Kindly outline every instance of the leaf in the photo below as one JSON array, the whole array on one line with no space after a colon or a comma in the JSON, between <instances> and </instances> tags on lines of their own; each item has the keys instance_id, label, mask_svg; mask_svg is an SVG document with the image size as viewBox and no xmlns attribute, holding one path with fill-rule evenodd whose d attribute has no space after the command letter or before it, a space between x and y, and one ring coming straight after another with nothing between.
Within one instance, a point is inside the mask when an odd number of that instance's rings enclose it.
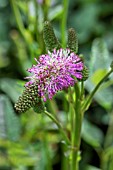
<instances>
[{"instance_id":1,"label":"leaf","mask_svg":"<svg viewBox=\"0 0 113 170\"><path fill-rule=\"evenodd\" d=\"M108 70L109 68L109 66L111 62L111 60L109 56L108 50L106 44L103 39L98 38L94 40L92 44L91 55L91 61L89 62L90 74L91 74L99 69L103 69L106 70L104 69Z\"/></svg>"},{"instance_id":2,"label":"leaf","mask_svg":"<svg viewBox=\"0 0 113 170\"><path fill-rule=\"evenodd\" d=\"M82 136L83 140L89 144L94 147L100 147L103 140L103 134L101 130L91 123L87 121L89 120L84 119L82 127Z\"/></svg>"},{"instance_id":3,"label":"leaf","mask_svg":"<svg viewBox=\"0 0 113 170\"><path fill-rule=\"evenodd\" d=\"M24 81L16 80L8 78L3 78L1 79L0 80L0 90L1 90L7 94L11 99L14 103L15 103L22 92L24 88L23 85L24 85Z\"/></svg>"},{"instance_id":4,"label":"leaf","mask_svg":"<svg viewBox=\"0 0 113 170\"><path fill-rule=\"evenodd\" d=\"M86 170L102 170L98 168L90 165L87 165L85 169Z\"/></svg>"},{"instance_id":5,"label":"leaf","mask_svg":"<svg viewBox=\"0 0 113 170\"><path fill-rule=\"evenodd\" d=\"M89 62L90 77L89 78L87 82L86 80L85 86L86 88L89 92L90 93L101 79L102 79L107 72L110 66L109 67L110 63L111 59L110 59L107 48L105 42L101 39L98 38L93 41L91 53L91 60ZM94 99L102 106L106 109L110 109L112 107L113 101L112 90L110 86L110 85L113 84L110 80L110 83L105 82L106 86L104 86L104 82L98 90L96 94L94 95ZM106 99L107 96L107 101Z\"/></svg>"},{"instance_id":6,"label":"leaf","mask_svg":"<svg viewBox=\"0 0 113 170\"><path fill-rule=\"evenodd\" d=\"M9 159L11 164L15 166L19 166L21 164L23 166L30 166L35 164L39 159L39 157L34 154L34 152L32 148L30 148L29 144L28 147L26 147L23 145L19 145L19 143L16 144L12 145L10 145L12 146L8 148L8 153Z\"/></svg>"},{"instance_id":7,"label":"leaf","mask_svg":"<svg viewBox=\"0 0 113 170\"><path fill-rule=\"evenodd\" d=\"M0 95L0 104L1 108L0 117L0 137L3 138L8 138L10 140L15 141L19 139L20 137L21 129L21 125L19 119L16 115L14 111L11 103L9 99L6 95Z\"/></svg>"},{"instance_id":8,"label":"leaf","mask_svg":"<svg viewBox=\"0 0 113 170\"><path fill-rule=\"evenodd\" d=\"M103 167L107 170L107 169L112 170L113 164L113 147L111 144L111 146L107 148L104 150L102 160L103 158L102 163L103 161Z\"/></svg>"},{"instance_id":9,"label":"leaf","mask_svg":"<svg viewBox=\"0 0 113 170\"><path fill-rule=\"evenodd\" d=\"M48 15L48 19L51 21L54 19L59 17L59 15L60 17L63 11L63 7L60 5L58 5L53 8L51 9L50 10Z\"/></svg>"},{"instance_id":10,"label":"leaf","mask_svg":"<svg viewBox=\"0 0 113 170\"><path fill-rule=\"evenodd\" d=\"M105 70L103 69L100 69L96 70L91 78L92 83L95 85L97 85L100 80L106 75L107 71L105 68Z\"/></svg>"},{"instance_id":11,"label":"leaf","mask_svg":"<svg viewBox=\"0 0 113 170\"><path fill-rule=\"evenodd\" d=\"M76 28L76 31L77 29L79 34L78 37L79 41L83 43L84 42L86 42L89 38L93 30L94 31L98 26L99 28L100 24L100 22L99 24L97 19L99 11L99 6L95 3L96 4L92 3L93 4L89 3L89 4L82 6L81 7L81 8L74 13L73 14L73 10L71 15L70 19L69 17L69 22L72 27ZM95 26L96 24L96 28L95 29Z\"/></svg>"}]
</instances>

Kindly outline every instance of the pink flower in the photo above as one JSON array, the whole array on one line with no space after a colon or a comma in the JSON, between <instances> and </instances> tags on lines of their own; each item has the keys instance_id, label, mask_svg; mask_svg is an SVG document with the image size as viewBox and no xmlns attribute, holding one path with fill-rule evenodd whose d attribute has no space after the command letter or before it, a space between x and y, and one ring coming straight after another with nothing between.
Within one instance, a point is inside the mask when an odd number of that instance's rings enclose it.
<instances>
[{"instance_id":1,"label":"pink flower","mask_svg":"<svg viewBox=\"0 0 113 170\"><path fill-rule=\"evenodd\" d=\"M76 53L70 51L70 49L62 49L56 50L56 49L52 52L54 53L50 53L48 50L48 54L42 55L39 58L39 60L35 59L37 63L37 65L33 65L28 71L33 74L31 75L33 76L27 77L26 78L31 80L25 84L28 86L35 83L38 87L38 96L42 97L45 102L46 100L46 98L52 99L53 96L59 91L74 85L77 81L77 79L82 79L82 72L84 65L79 56L75 54Z\"/></svg>"}]
</instances>

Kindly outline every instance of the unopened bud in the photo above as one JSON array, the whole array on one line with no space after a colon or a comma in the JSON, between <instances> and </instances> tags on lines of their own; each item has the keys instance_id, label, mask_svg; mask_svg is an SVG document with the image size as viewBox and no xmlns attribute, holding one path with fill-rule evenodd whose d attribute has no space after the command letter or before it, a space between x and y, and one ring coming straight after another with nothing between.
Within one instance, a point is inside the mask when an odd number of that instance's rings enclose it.
<instances>
[{"instance_id":1,"label":"unopened bud","mask_svg":"<svg viewBox=\"0 0 113 170\"><path fill-rule=\"evenodd\" d=\"M74 29L72 28L71 27L68 31L68 48L73 52L77 53L78 51L78 40L77 35Z\"/></svg>"},{"instance_id":2,"label":"unopened bud","mask_svg":"<svg viewBox=\"0 0 113 170\"><path fill-rule=\"evenodd\" d=\"M44 25L43 34L44 41L47 49L48 50L51 52L55 49L60 49L61 47L61 46L58 40L55 35L53 28L49 21L45 21Z\"/></svg>"},{"instance_id":3,"label":"unopened bud","mask_svg":"<svg viewBox=\"0 0 113 170\"><path fill-rule=\"evenodd\" d=\"M22 94L19 98L17 102L14 107L16 112L19 113L23 113L27 111L27 110L35 105L35 103L39 101L38 92L38 86L34 84L35 85L30 85L26 87L25 88L25 89Z\"/></svg>"},{"instance_id":4,"label":"unopened bud","mask_svg":"<svg viewBox=\"0 0 113 170\"><path fill-rule=\"evenodd\" d=\"M85 65L82 71L82 77L83 75L82 80L82 81L86 81L88 79L89 75L89 71L87 67Z\"/></svg>"}]
</instances>

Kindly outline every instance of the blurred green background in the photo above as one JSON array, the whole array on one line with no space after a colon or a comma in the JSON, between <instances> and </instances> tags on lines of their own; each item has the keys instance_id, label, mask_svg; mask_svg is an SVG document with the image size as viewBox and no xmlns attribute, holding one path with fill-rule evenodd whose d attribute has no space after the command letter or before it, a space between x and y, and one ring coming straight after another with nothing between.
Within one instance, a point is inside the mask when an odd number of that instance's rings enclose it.
<instances>
[{"instance_id":1,"label":"blurred green background","mask_svg":"<svg viewBox=\"0 0 113 170\"><path fill-rule=\"evenodd\" d=\"M108 70L111 60L113 60L113 0L70 0L69 3L67 19L63 17L65 13L65 9L66 1L54 0L0 0L0 170L55 170L59 169L64 170L68 170L65 163L69 151L65 151L65 146L61 140L61 136L57 128L51 120L42 114L35 114L31 108L27 113L17 116L13 107L19 96L23 90L23 86L25 82L24 77L28 75L26 69L35 63L34 58L38 58L39 55L46 52L42 34L44 21L49 20L53 25L56 34L62 44L66 45L66 35L67 29L71 27L75 28L78 34L79 44L79 54L83 54L85 57L85 61L90 71L90 78L85 82L86 94L88 94ZM82 132L81 153L80 170L112 170L113 164L113 75L111 75L108 80L103 84L98 92L95 96L90 108L86 113L83 124ZM68 106L63 92L61 92L56 95L52 101L47 101L46 106L51 113L56 114L69 134L68 117ZM65 152L65 157L63 154Z\"/></svg>"}]
</instances>

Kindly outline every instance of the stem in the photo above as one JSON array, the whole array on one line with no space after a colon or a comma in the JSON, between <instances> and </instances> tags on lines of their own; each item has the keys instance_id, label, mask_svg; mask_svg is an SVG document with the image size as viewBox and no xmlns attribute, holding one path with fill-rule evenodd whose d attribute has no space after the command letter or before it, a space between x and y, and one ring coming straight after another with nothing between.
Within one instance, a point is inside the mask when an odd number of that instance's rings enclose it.
<instances>
[{"instance_id":1,"label":"stem","mask_svg":"<svg viewBox=\"0 0 113 170\"><path fill-rule=\"evenodd\" d=\"M112 146L113 136L112 134L113 130L113 109L110 114L109 112L109 120L108 127L105 138L104 142L105 140L104 145L104 149L108 148L111 144Z\"/></svg>"},{"instance_id":2,"label":"stem","mask_svg":"<svg viewBox=\"0 0 113 170\"><path fill-rule=\"evenodd\" d=\"M67 147L63 144L62 143L61 149L62 149L61 162L61 170L69 170L69 157L64 154L67 152Z\"/></svg>"},{"instance_id":3,"label":"stem","mask_svg":"<svg viewBox=\"0 0 113 170\"><path fill-rule=\"evenodd\" d=\"M50 112L55 116L56 116L56 114L58 111L58 107L54 99L53 100L49 100L48 103L48 107Z\"/></svg>"},{"instance_id":4,"label":"stem","mask_svg":"<svg viewBox=\"0 0 113 170\"><path fill-rule=\"evenodd\" d=\"M67 22L66 24L67 20L68 8L69 0L63 0L63 7L64 9L63 10L61 24L61 32L62 46L65 47L66 45L66 26Z\"/></svg>"},{"instance_id":5,"label":"stem","mask_svg":"<svg viewBox=\"0 0 113 170\"><path fill-rule=\"evenodd\" d=\"M46 130L44 130L43 135L43 143L44 151L46 158L46 170L52 170L52 164L51 160L50 151L48 145L48 138L46 132L47 134ZM44 115L42 115L41 123L44 128L45 122Z\"/></svg>"},{"instance_id":6,"label":"stem","mask_svg":"<svg viewBox=\"0 0 113 170\"><path fill-rule=\"evenodd\" d=\"M108 127L105 138L104 142L103 149L100 160L101 160L101 166L100 164L101 168L102 169L106 169L104 168L108 165L106 164L110 164L109 163L108 163L110 158L109 157L108 155L105 160L105 156L106 150L108 150L111 146L112 148L113 136L112 134L113 130L113 109L110 114L109 112L109 122ZM112 161L110 161L110 163L111 165L112 163ZM110 150L111 152L111 149Z\"/></svg>"},{"instance_id":7,"label":"stem","mask_svg":"<svg viewBox=\"0 0 113 170\"><path fill-rule=\"evenodd\" d=\"M65 141L67 145L70 145L70 141L66 135L63 129L63 128L56 118L51 114L49 112L45 111L44 113L57 125Z\"/></svg>"},{"instance_id":8,"label":"stem","mask_svg":"<svg viewBox=\"0 0 113 170\"><path fill-rule=\"evenodd\" d=\"M38 22L38 7L37 3L38 5L37 0L34 0L35 14L35 16L34 29L36 37L37 42L39 38Z\"/></svg>"},{"instance_id":9,"label":"stem","mask_svg":"<svg viewBox=\"0 0 113 170\"><path fill-rule=\"evenodd\" d=\"M70 87L68 91L68 95L69 109L69 115L70 121L69 119L70 123L70 128L71 138L71 143L72 145L73 137L73 133L71 133L73 131L74 125L74 120L75 114L73 114L74 112L74 105L73 94L72 96L73 92L71 88Z\"/></svg>"},{"instance_id":10,"label":"stem","mask_svg":"<svg viewBox=\"0 0 113 170\"><path fill-rule=\"evenodd\" d=\"M39 25L43 25L41 24L44 22L43 21L39 21L39 15L38 17L39 13L38 15L39 6L40 6L37 2L37 0L34 0L35 15L34 29L34 34L36 38L36 41L39 45L40 50L40 54L44 52L44 44L42 31L39 29ZM42 23L41 23L39 22L43 22ZM44 14L44 11L43 12Z\"/></svg>"},{"instance_id":11,"label":"stem","mask_svg":"<svg viewBox=\"0 0 113 170\"><path fill-rule=\"evenodd\" d=\"M80 144L80 140L81 140L80 138L81 134L82 118L81 106L80 95L81 97L80 90L78 84L75 84L76 100L75 105L75 109L74 107L75 111L75 114L74 118L75 116L73 131L72 130L73 135L72 144L72 153L71 157L72 155L71 160L71 170L77 170L79 169L78 164L78 155Z\"/></svg>"},{"instance_id":12,"label":"stem","mask_svg":"<svg viewBox=\"0 0 113 170\"><path fill-rule=\"evenodd\" d=\"M19 29L21 33L25 40L24 31L24 27L20 14L18 9L16 5L15 6L15 1L14 0L10 0L11 2L12 7L15 17L18 28Z\"/></svg>"},{"instance_id":13,"label":"stem","mask_svg":"<svg viewBox=\"0 0 113 170\"><path fill-rule=\"evenodd\" d=\"M11 4L15 17L17 25L18 28L22 36L25 41L26 45L27 45L31 56L32 56L32 52L30 46L30 45L25 35L25 30L24 25L22 21L20 13L15 3L17 1L11 0L10 0Z\"/></svg>"},{"instance_id":14,"label":"stem","mask_svg":"<svg viewBox=\"0 0 113 170\"><path fill-rule=\"evenodd\" d=\"M108 77L113 71L112 68L100 81L89 95L86 100L86 101L83 106L82 108L83 112L87 110L88 109L92 99L94 95L97 91L101 85Z\"/></svg>"},{"instance_id":15,"label":"stem","mask_svg":"<svg viewBox=\"0 0 113 170\"><path fill-rule=\"evenodd\" d=\"M82 80L81 85L81 95L80 97L81 101L81 105L84 100L84 95L85 97L84 90L84 82Z\"/></svg>"}]
</instances>

